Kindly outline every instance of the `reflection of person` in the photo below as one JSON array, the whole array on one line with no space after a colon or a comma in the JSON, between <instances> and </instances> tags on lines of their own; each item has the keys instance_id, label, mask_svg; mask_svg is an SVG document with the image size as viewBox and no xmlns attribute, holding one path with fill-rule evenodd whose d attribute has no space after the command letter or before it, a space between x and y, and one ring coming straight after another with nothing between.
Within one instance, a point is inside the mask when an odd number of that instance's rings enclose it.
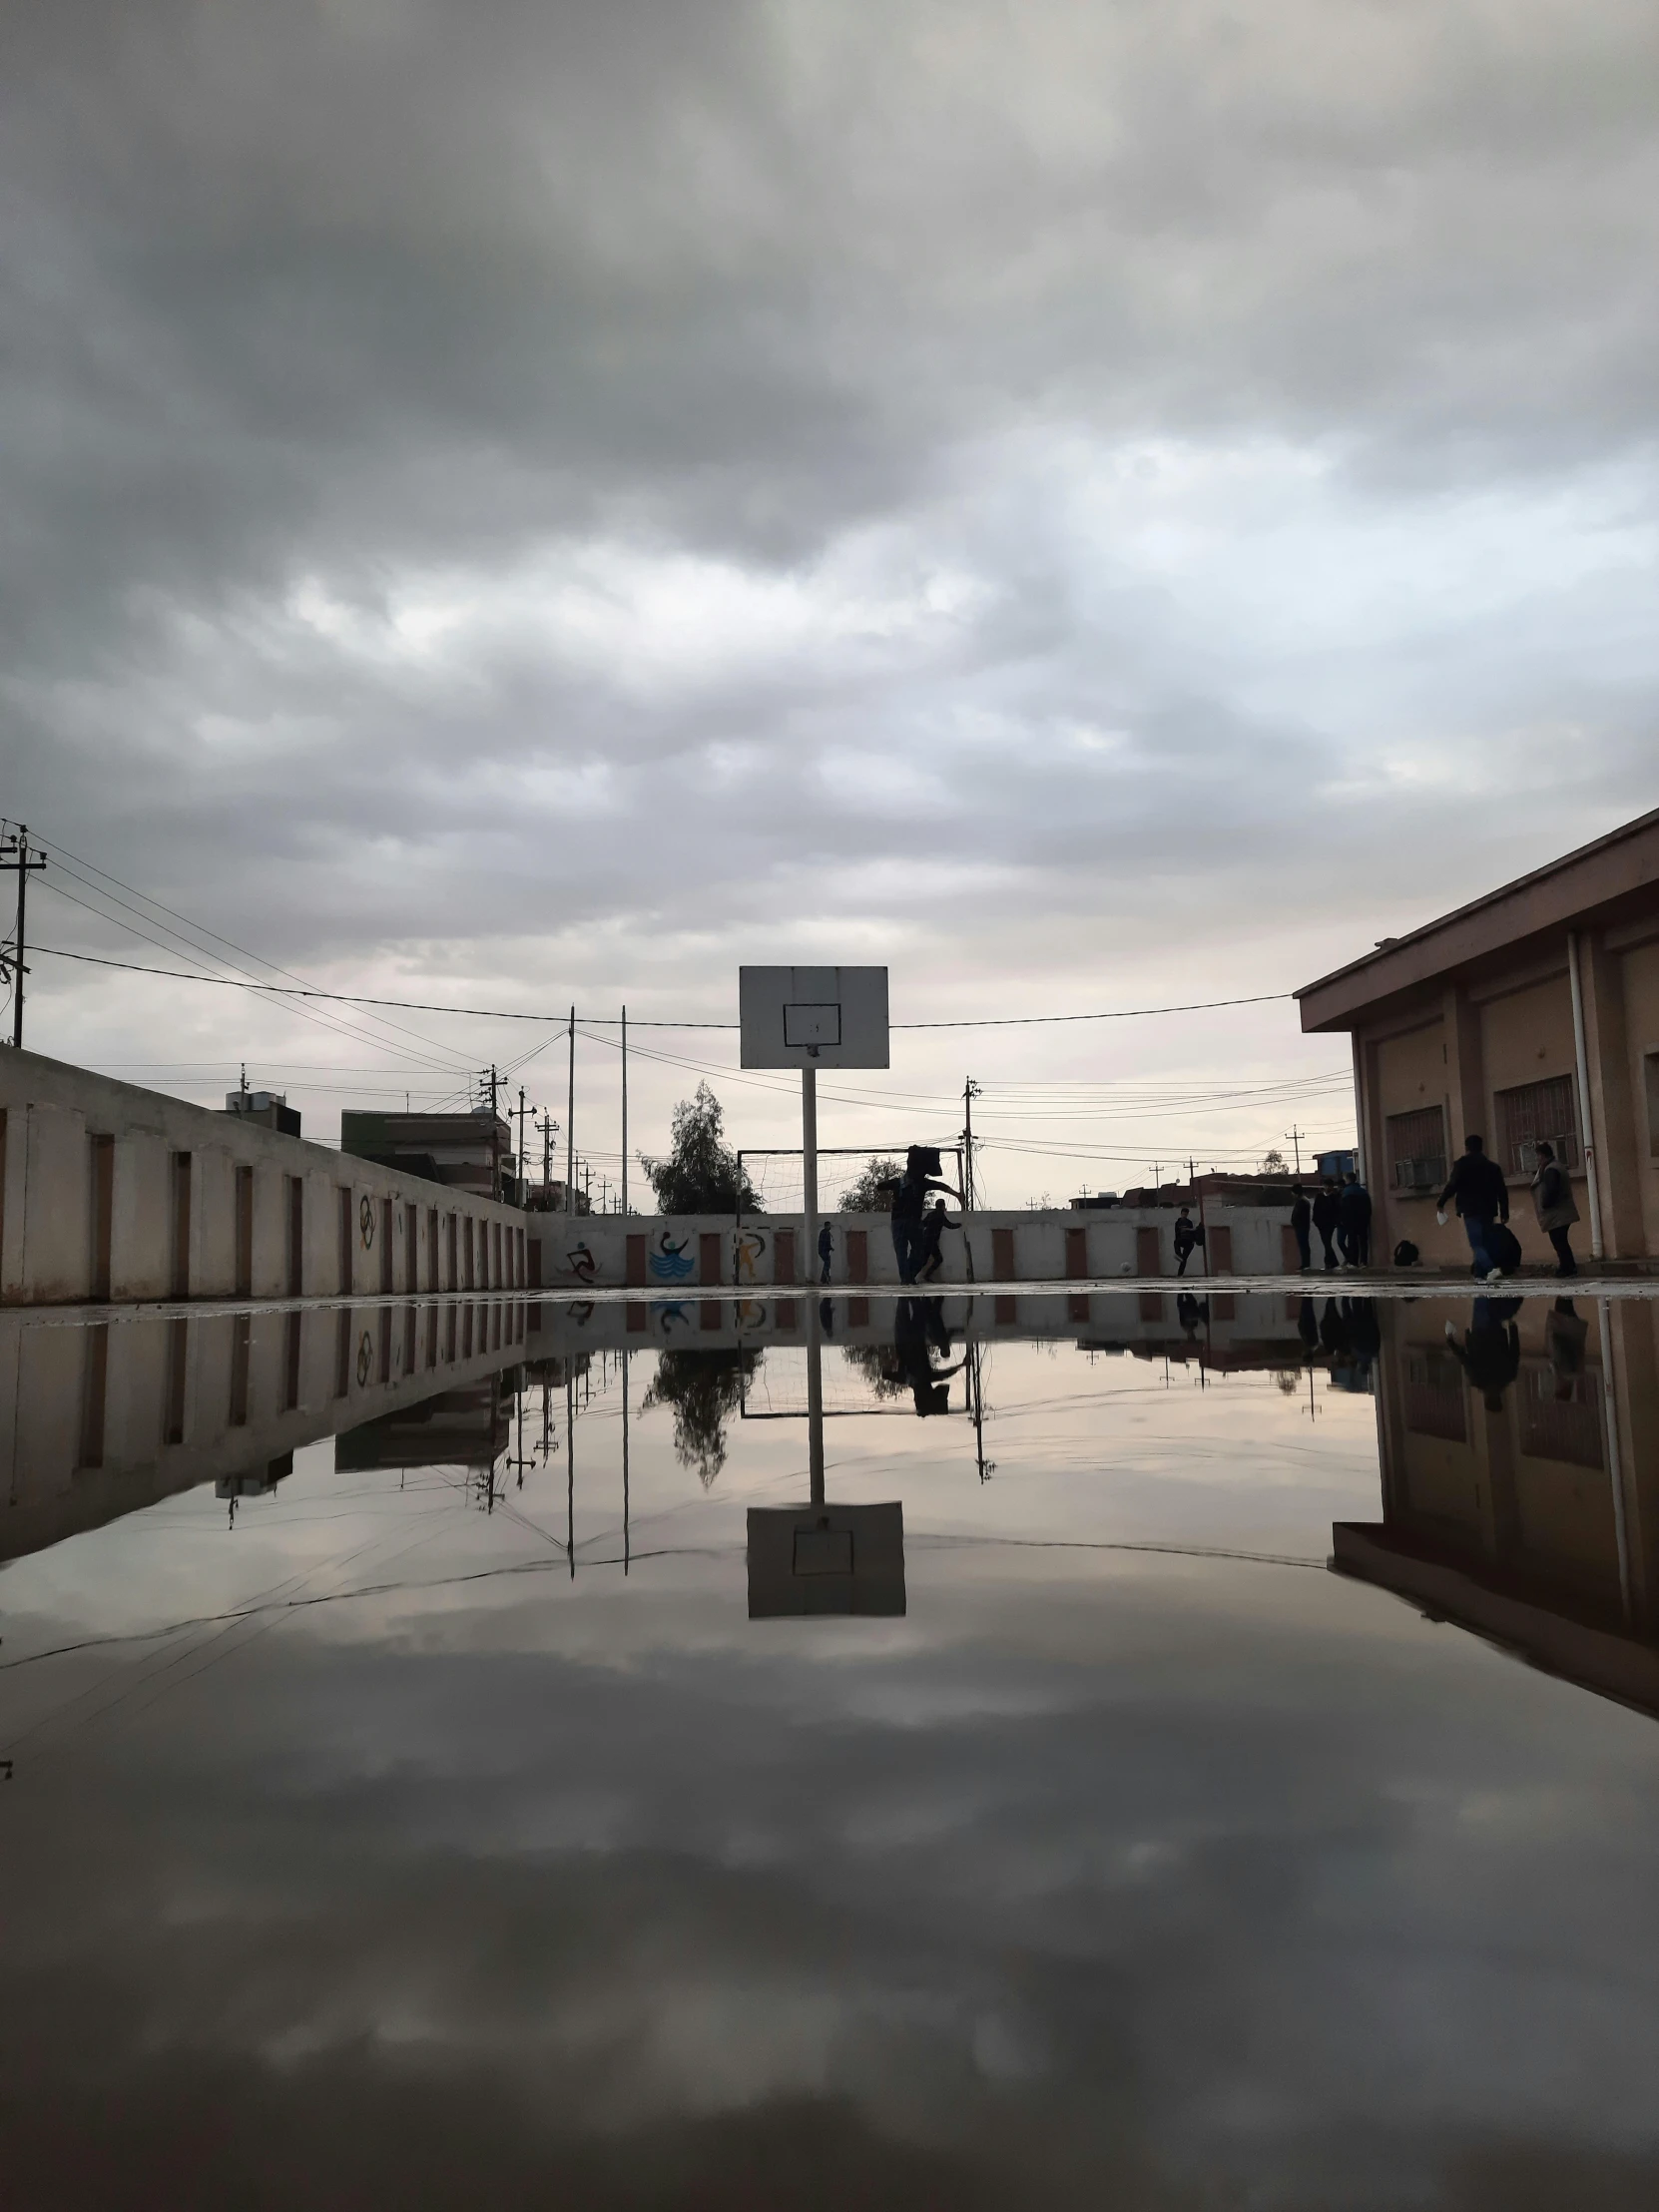
<instances>
[{"instance_id":1,"label":"reflection of person","mask_svg":"<svg viewBox=\"0 0 1659 2212\"><path fill-rule=\"evenodd\" d=\"M959 1228L961 1224L949 1222L942 1198L922 1218L919 1243L916 1254L917 1266L915 1280L932 1283L942 1265L941 1236L945 1228Z\"/></svg>"},{"instance_id":2,"label":"reflection of person","mask_svg":"<svg viewBox=\"0 0 1659 2212\"><path fill-rule=\"evenodd\" d=\"M821 1227L818 1242L818 1252L822 1263L821 1276L821 1283L828 1284L830 1280L830 1270L833 1246L832 1230L829 1222L825 1221Z\"/></svg>"},{"instance_id":3,"label":"reflection of person","mask_svg":"<svg viewBox=\"0 0 1659 2212\"><path fill-rule=\"evenodd\" d=\"M1566 1173L1557 1162L1553 1146L1545 1140L1536 1144L1537 1168L1530 1186L1539 1227L1545 1230L1556 1253L1558 1276L1567 1277L1578 1273L1569 1238L1570 1225L1579 1218Z\"/></svg>"},{"instance_id":4,"label":"reflection of person","mask_svg":"<svg viewBox=\"0 0 1659 2212\"><path fill-rule=\"evenodd\" d=\"M949 1332L943 1321L941 1302L907 1299L896 1302L894 1312L894 1347L897 1375L911 1389L917 1417L949 1411L948 1379L966 1366L966 1358L947 1368L934 1370L930 1353L934 1346L948 1359L951 1347Z\"/></svg>"},{"instance_id":5,"label":"reflection of person","mask_svg":"<svg viewBox=\"0 0 1659 2212\"><path fill-rule=\"evenodd\" d=\"M1335 1185L1328 1180L1322 1182L1313 1202L1311 1212L1312 1224L1322 1240L1325 1272L1335 1272L1337 1265L1337 1256L1333 1241L1339 1218L1339 1197Z\"/></svg>"},{"instance_id":6,"label":"reflection of person","mask_svg":"<svg viewBox=\"0 0 1659 2212\"><path fill-rule=\"evenodd\" d=\"M1512 1318L1520 1303L1514 1300L1493 1301L1482 1298L1474 1301L1471 1323L1460 1345L1454 1324L1445 1323L1445 1337L1453 1357L1462 1365L1471 1384L1480 1392L1488 1412L1502 1412L1504 1392L1518 1375L1520 1356L1519 1334Z\"/></svg>"},{"instance_id":7,"label":"reflection of person","mask_svg":"<svg viewBox=\"0 0 1659 2212\"><path fill-rule=\"evenodd\" d=\"M1195 1339L1199 1323L1209 1319L1208 1301L1201 1301L1188 1292L1177 1295L1176 1306L1177 1319L1188 1339Z\"/></svg>"},{"instance_id":8,"label":"reflection of person","mask_svg":"<svg viewBox=\"0 0 1659 2212\"><path fill-rule=\"evenodd\" d=\"M1577 1314L1571 1298L1556 1299L1554 1309L1545 1319L1545 1347L1553 1370L1555 1399L1562 1400L1572 1399L1576 1381L1584 1372L1589 1325Z\"/></svg>"},{"instance_id":9,"label":"reflection of person","mask_svg":"<svg viewBox=\"0 0 1659 2212\"><path fill-rule=\"evenodd\" d=\"M1304 1297L1300 1302L1298 1325L1299 1336L1307 1350L1312 1354L1320 1345L1320 1336L1314 1300Z\"/></svg>"},{"instance_id":10,"label":"reflection of person","mask_svg":"<svg viewBox=\"0 0 1659 2212\"><path fill-rule=\"evenodd\" d=\"M1490 1279L1499 1273L1488 1250L1488 1237L1493 1221L1508 1222L1509 1212L1507 1188L1500 1169L1485 1155L1482 1136L1471 1134L1465 1137L1465 1151L1456 1161L1437 1202L1437 1218L1443 1226L1448 1202L1455 1202L1455 1210L1463 1220L1472 1258L1472 1273Z\"/></svg>"},{"instance_id":11,"label":"reflection of person","mask_svg":"<svg viewBox=\"0 0 1659 2212\"><path fill-rule=\"evenodd\" d=\"M1308 1272L1311 1267L1311 1238L1310 1233L1312 1212L1302 1184L1298 1182L1294 1187L1294 1197L1289 1221L1297 1244L1301 1272Z\"/></svg>"}]
</instances>

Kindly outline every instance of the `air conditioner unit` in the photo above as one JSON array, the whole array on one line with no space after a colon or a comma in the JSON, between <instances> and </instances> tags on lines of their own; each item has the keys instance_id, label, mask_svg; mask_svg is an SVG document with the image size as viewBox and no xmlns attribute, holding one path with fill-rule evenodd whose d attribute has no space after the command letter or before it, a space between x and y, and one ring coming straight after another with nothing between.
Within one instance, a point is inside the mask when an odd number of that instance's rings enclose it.
<instances>
[{"instance_id":1,"label":"air conditioner unit","mask_svg":"<svg viewBox=\"0 0 1659 2212\"><path fill-rule=\"evenodd\" d=\"M1419 1156L1394 1162L1394 1187L1399 1190L1417 1192L1437 1189L1444 1180L1444 1162L1442 1157Z\"/></svg>"}]
</instances>

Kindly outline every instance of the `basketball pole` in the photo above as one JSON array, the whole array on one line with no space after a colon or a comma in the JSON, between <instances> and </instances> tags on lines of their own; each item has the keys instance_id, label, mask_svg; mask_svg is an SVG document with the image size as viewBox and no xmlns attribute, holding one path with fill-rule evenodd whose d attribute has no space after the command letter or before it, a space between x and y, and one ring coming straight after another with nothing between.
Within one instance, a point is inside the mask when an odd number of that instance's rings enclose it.
<instances>
[{"instance_id":1,"label":"basketball pole","mask_svg":"<svg viewBox=\"0 0 1659 2212\"><path fill-rule=\"evenodd\" d=\"M808 1304L808 1400L811 1503L817 1508L825 1503L825 1470L820 1304L817 1285L819 1221L817 1170L817 1122L816 1067L807 1064L802 1070L804 1194Z\"/></svg>"}]
</instances>

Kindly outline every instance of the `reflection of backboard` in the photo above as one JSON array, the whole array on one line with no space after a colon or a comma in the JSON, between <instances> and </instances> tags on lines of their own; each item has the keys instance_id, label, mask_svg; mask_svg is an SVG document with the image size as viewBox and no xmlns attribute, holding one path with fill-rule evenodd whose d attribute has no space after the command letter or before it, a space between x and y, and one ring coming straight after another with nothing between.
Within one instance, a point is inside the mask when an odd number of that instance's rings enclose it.
<instances>
[{"instance_id":1,"label":"reflection of backboard","mask_svg":"<svg viewBox=\"0 0 1659 2212\"><path fill-rule=\"evenodd\" d=\"M834 1615L901 1616L905 1613L902 1506L898 1502L856 1506L838 1505L750 1508L747 1518L750 1618L765 1618Z\"/></svg>"},{"instance_id":2,"label":"reflection of backboard","mask_svg":"<svg viewBox=\"0 0 1659 2212\"><path fill-rule=\"evenodd\" d=\"M884 1068L889 1065L887 968L883 967L778 967L744 966L740 968L741 1063L745 1068L835 1067Z\"/></svg>"}]
</instances>

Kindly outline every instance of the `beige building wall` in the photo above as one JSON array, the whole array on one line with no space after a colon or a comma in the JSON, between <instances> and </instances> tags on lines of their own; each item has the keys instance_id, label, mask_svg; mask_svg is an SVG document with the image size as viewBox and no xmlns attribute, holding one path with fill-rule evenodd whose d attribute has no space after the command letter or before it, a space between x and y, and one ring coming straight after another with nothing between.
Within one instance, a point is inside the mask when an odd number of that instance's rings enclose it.
<instances>
[{"instance_id":1,"label":"beige building wall","mask_svg":"<svg viewBox=\"0 0 1659 2212\"><path fill-rule=\"evenodd\" d=\"M1455 1217L1442 1229L1435 1221L1435 1199L1467 1133L1479 1132L1510 1186L1513 1226L1527 1263L1554 1266L1530 1199L1531 1158L1517 1149L1517 1133L1566 1141L1567 1167L1580 1217L1572 1239L1582 1265L1599 1241L1607 1260L1648 1264L1659 1258L1659 817L1658 812L1403 938L1386 940L1371 954L1300 992L1304 1030L1352 1032L1362 1144L1377 1217L1374 1249L1382 1260L1404 1238L1431 1264L1466 1266L1466 1239ZM1408 1159L1444 1162L1438 1174L1401 1169ZM1575 967L1582 1024L1582 1067L1574 1011Z\"/></svg>"}]
</instances>

